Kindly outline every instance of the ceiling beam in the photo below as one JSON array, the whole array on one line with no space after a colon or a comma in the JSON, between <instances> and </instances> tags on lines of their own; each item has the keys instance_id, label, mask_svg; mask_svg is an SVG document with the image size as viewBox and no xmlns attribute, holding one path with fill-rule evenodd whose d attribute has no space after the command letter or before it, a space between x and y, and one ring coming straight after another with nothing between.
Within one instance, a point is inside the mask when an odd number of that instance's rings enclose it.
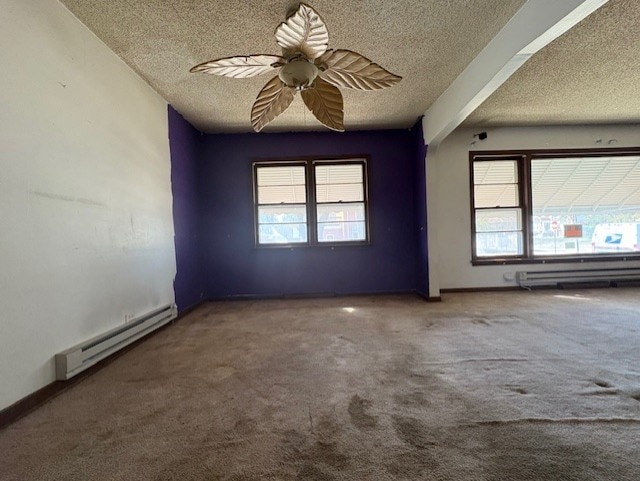
<instances>
[{"instance_id":1,"label":"ceiling beam","mask_svg":"<svg viewBox=\"0 0 640 481\"><path fill-rule=\"evenodd\" d=\"M528 0L425 113L423 124L425 143L431 145L439 143L456 128L535 53L573 27L583 19L608 2L608 0Z\"/></svg>"}]
</instances>

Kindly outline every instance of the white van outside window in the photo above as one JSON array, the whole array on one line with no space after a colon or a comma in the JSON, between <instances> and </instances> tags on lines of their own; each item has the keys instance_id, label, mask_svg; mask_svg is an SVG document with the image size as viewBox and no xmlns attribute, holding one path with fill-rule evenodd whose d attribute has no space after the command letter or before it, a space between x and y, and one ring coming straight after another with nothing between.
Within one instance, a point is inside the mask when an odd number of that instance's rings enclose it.
<instances>
[{"instance_id":1,"label":"white van outside window","mask_svg":"<svg viewBox=\"0 0 640 481\"><path fill-rule=\"evenodd\" d=\"M593 253L630 252L640 252L640 223L604 223L596 225L592 238L592 245Z\"/></svg>"}]
</instances>

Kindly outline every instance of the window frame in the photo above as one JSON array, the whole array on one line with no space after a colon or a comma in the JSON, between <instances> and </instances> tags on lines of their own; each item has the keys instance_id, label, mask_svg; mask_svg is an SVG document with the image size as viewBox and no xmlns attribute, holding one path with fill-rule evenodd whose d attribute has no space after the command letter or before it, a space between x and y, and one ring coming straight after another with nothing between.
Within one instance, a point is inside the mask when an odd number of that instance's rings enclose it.
<instances>
[{"instance_id":1,"label":"window frame","mask_svg":"<svg viewBox=\"0 0 640 481\"><path fill-rule=\"evenodd\" d=\"M518 155L503 155L487 158L473 159L470 165L470 181L471 203L471 211L472 253L474 261L494 260L493 256L489 257L485 256L480 257L476 255L476 249L477 245L476 240L476 213L478 210L513 209L520 209L521 213L522 241L522 254L516 255L511 255L505 258L512 259L522 259L528 257L528 237L527 216L525 210L527 203L526 199L527 195L523 187L524 183L524 168L523 157ZM499 161L516 162L517 169L516 184L518 187L518 204L514 206L501 207L497 206L493 207L475 207L475 174L474 161Z\"/></svg>"},{"instance_id":2,"label":"window frame","mask_svg":"<svg viewBox=\"0 0 640 481\"><path fill-rule=\"evenodd\" d=\"M640 253L604 253L581 255L547 256L539 255L534 257L533 252L534 233L532 228L533 212L533 195L531 187L531 164L535 159L554 158L575 158L619 156L640 156L640 147L625 148L577 149L550 149L469 151L470 206L471 220L471 265L480 265L534 264L557 263L576 263L627 260L640 260ZM522 211L523 246L522 255L508 256L504 255L492 256L477 256L476 251L476 231L475 212L483 208L475 208L474 161L499 161L501 160L517 160L520 207Z\"/></svg>"},{"instance_id":3,"label":"window frame","mask_svg":"<svg viewBox=\"0 0 640 481\"><path fill-rule=\"evenodd\" d=\"M258 167L265 167L265 163L255 162L252 169L253 173L254 209L254 242L256 246L302 246L308 244L310 237L310 228L309 209L308 205L309 201L309 195L308 191L309 179L307 166L305 162L297 161L284 161L270 164L271 167L304 167L305 204L291 204L287 203L273 204L260 204L258 194ZM261 206L273 205L275 206L282 205L304 205L306 213L307 242L283 243L259 243L259 210Z\"/></svg>"},{"instance_id":4,"label":"window frame","mask_svg":"<svg viewBox=\"0 0 640 481\"><path fill-rule=\"evenodd\" d=\"M252 173L254 216L254 248L285 248L290 249L297 248L314 247L365 246L371 244L371 229L369 195L369 174L370 159L368 155L352 155L341 157L309 157L290 159L257 159L252 162ZM258 192L257 173L259 167L277 167L280 166L305 166L305 202L307 221L307 242L287 243L259 243L259 208L262 204L258 204ZM318 203L316 199L316 184L315 167L321 165L354 165L352 164L362 165L363 177L362 181L365 231L365 240L334 241L330 242L320 242L318 238L317 207L326 203Z\"/></svg>"}]
</instances>

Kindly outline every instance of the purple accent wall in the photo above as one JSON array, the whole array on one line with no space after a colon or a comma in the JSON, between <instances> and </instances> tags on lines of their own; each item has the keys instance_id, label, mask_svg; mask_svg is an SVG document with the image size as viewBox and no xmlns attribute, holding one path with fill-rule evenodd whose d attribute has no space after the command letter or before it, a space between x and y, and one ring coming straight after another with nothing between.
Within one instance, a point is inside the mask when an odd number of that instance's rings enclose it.
<instances>
[{"instance_id":1,"label":"purple accent wall","mask_svg":"<svg viewBox=\"0 0 640 481\"><path fill-rule=\"evenodd\" d=\"M417 233L417 270L416 291L425 297L429 297L428 274L428 255L427 232L426 188L426 166L425 161L427 150L424 140L422 117L414 126L412 130L415 153L415 180L414 184L415 192L416 217Z\"/></svg>"},{"instance_id":2,"label":"purple accent wall","mask_svg":"<svg viewBox=\"0 0 640 481\"><path fill-rule=\"evenodd\" d=\"M187 308L196 304L206 297L200 237L201 228L200 213L200 201L197 188L199 173L199 159L202 136L169 105L168 112L169 134L171 161L171 175L177 273L174 283L176 301L179 311L183 311Z\"/></svg>"},{"instance_id":3,"label":"purple accent wall","mask_svg":"<svg viewBox=\"0 0 640 481\"><path fill-rule=\"evenodd\" d=\"M210 299L238 296L275 296L317 294L339 294L424 291L426 242L422 244L425 210L419 204L424 204L424 164L419 162L417 131L422 132L421 127L417 126L410 130L268 134L226 134L206 135L202 137L201 163L198 172L198 187L201 193L202 257L205 269L206 294ZM361 246L274 248L258 248L254 246L254 220L252 178L252 162L256 160L319 156L370 155L369 182L371 246ZM193 245L185 242L184 247Z\"/></svg>"}]
</instances>

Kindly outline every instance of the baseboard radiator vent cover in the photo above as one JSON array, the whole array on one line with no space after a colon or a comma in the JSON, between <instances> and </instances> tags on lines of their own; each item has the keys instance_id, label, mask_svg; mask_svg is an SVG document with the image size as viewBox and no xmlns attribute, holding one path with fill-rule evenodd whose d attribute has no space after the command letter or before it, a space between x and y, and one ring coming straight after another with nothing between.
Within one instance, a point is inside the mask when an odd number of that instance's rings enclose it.
<instances>
[{"instance_id":1,"label":"baseboard radiator vent cover","mask_svg":"<svg viewBox=\"0 0 640 481\"><path fill-rule=\"evenodd\" d=\"M519 285L524 288L531 288L541 286L584 285L592 284L597 285L615 285L640 281L640 268L605 268L601 269L566 270L548 271L520 271L516 272L516 279Z\"/></svg>"},{"instance_id":2,"label":"baseboard radiator vent cover","mask_svg":"<svg viewBox=\"0 0 640 481\"><path fill-rule=\"evenodd\" d=\"M83 342L55 355L56 379L61 380L67 380L112 354L169 322L177 317L177 308L175 304L169 304L130 321L123 326L118 327Z\"/></svg>"}]
</instances>

